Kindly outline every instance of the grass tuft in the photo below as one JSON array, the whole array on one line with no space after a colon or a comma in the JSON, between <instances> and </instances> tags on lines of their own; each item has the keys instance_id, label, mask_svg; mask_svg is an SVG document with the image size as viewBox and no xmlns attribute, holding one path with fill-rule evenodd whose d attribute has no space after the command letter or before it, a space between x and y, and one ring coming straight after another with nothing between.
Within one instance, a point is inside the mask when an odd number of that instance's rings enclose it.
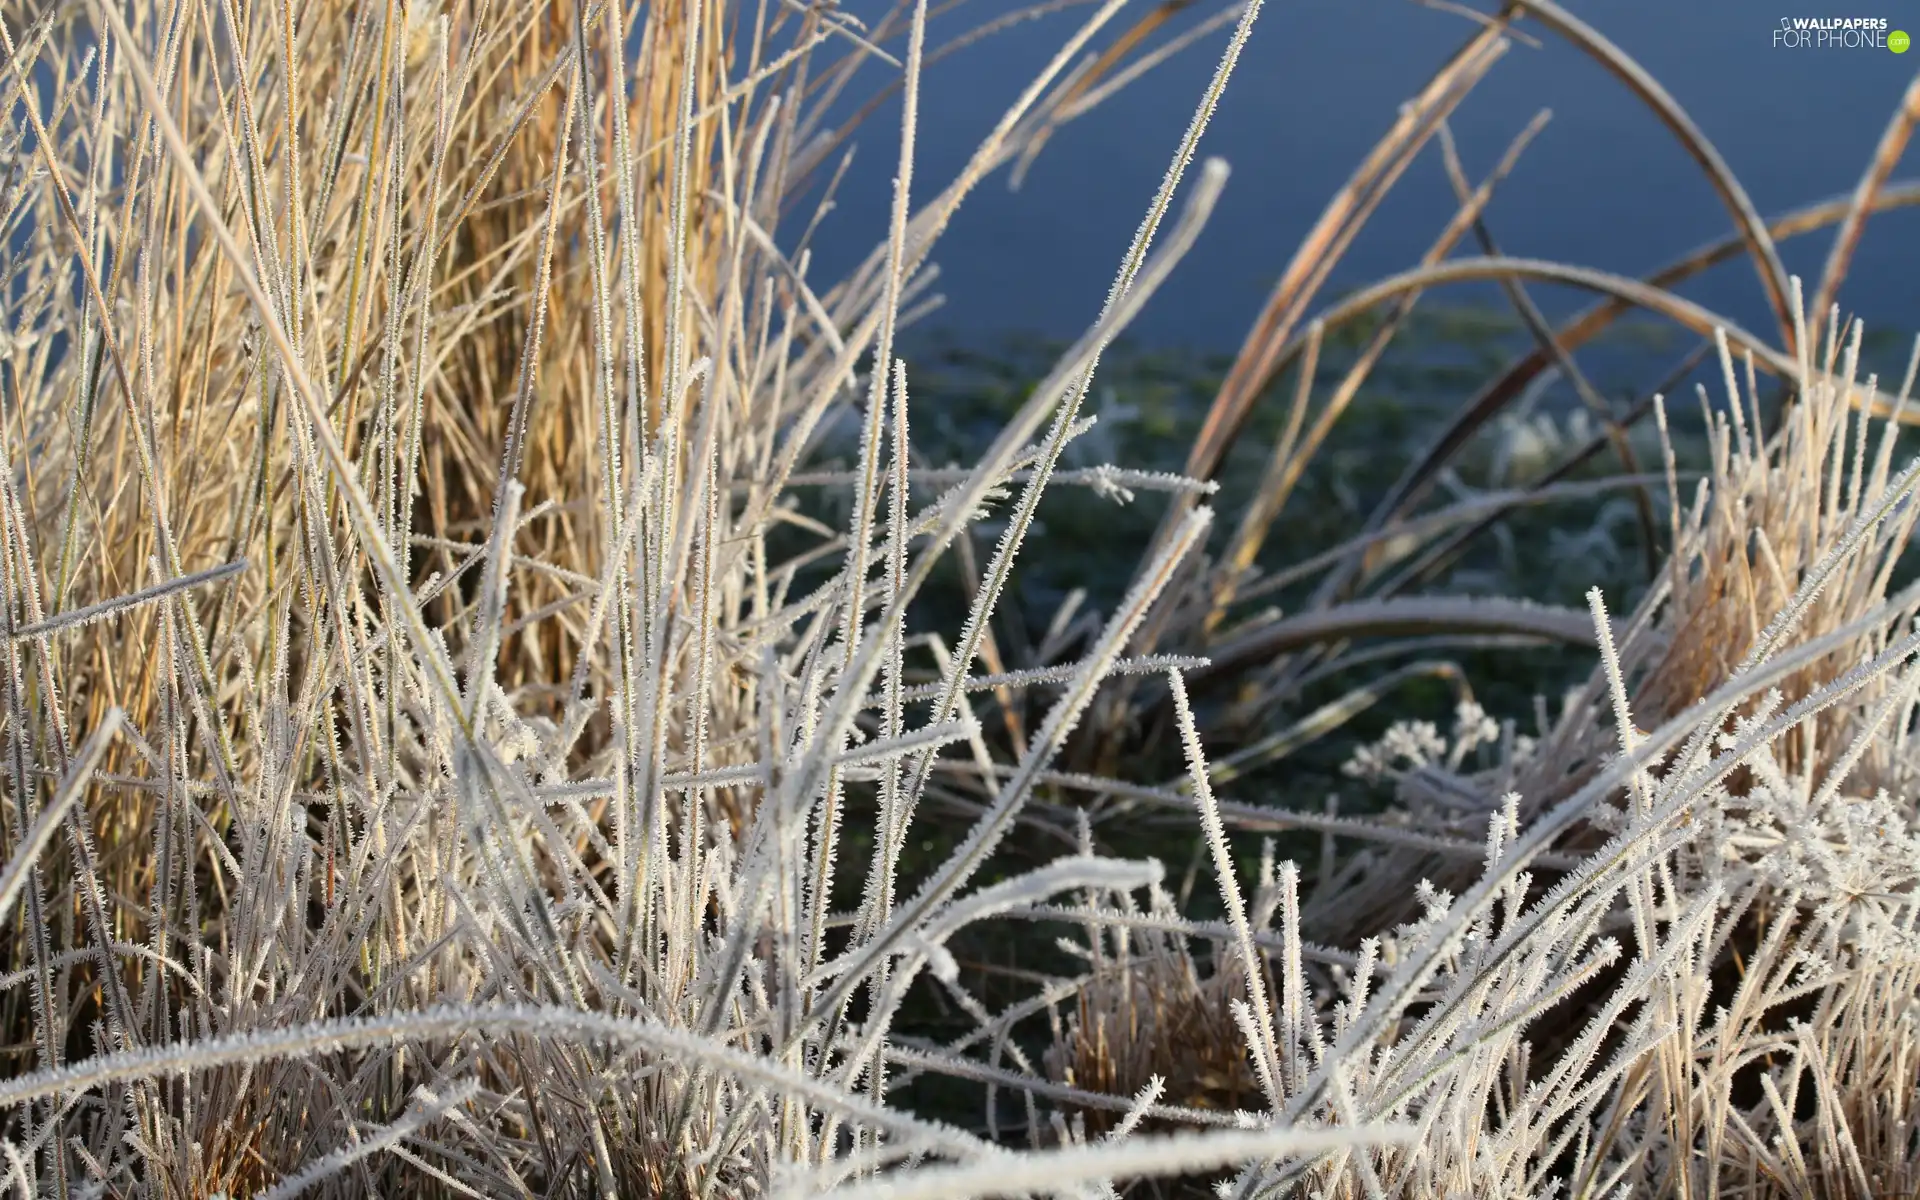
<instances>
[{"instance_id":1,"label":"grass tuft","mask_svg":"<svg viewBox=\"0 0 1920 1200\"><path fill-rule=\"evenodd\" d=\"M1193 405L1126 373L1125 332L1203 232L1229 171L1198 151L1262 8L1092 5L954 178L915 169L923 74L1012 19L964 29L926 0L872 16L801 3L60 1L1 7L0 232L0 1190L25 1196L1110 1196L1189 1189L1231 1197L1876 1196L1914 1191L1920 867L1914 731L1920 597L1904 575L1920 462L1901 463L1917 350L1897 391L1863 368L1863 334L1834 303L1865 219L1920 195L1891 176L1920 108L1909 95L1851 194L1768 222L1680 107L1601 34L1544 0L1478 17L1305 238L1244 346ZM1085 334L968 421L914 355L938 238L970 191L1179 50L1232 29ZM1526 24L1597 60L1661 116L1727 206L1734 234L1645 281L1502 254L1488 207L1544 120L1475 183L1446 125ZM1494 279L1515 315L1493 376L1407 401L1392 385L1431 288ZM1332 303L1319 294L1366 220L1425 146L1438 145L1460 201L1414 269ZM846 279L813 279L809 252L855 128L901 98L890 219ZM1698 342L1660 384L1616 405L1573 358L1639 308ZM1748 333L1674 290L1732 254L1749 256L1779 328ZM1612 572L1579 603L1515 569L1537 551ZM1776 239L1840 227L1811 292L1781 269ZM1529 295L1541 282L1588 289L1599 305L1555 328ZM1572 662L1574 687L1523 727L1508 702ZM1717 372L1690 433L1666 400L1706 358ZM1161 394L1143 436L1112 387ZM1557 380L1579 410L1538 406Z\"/></svg>"}]
</instances>

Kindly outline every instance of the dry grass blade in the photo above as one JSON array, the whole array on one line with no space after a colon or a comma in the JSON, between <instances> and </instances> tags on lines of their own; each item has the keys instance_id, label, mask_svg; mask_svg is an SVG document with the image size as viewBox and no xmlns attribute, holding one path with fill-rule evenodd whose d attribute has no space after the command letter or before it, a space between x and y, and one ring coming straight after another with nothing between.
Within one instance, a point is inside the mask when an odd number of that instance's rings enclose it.
<instances>
[{"instance_id":1,"label":"dry grass blade","mask_svg":"<svg viewBox=\"0 0 1920 1200\"><path fill-rule=\"evenodd\" d=\"M1578 645L1592 645L1593 629L1583 613L1497 598L1395 597L1386 599L1359 601L1277 620L1221 640L1210 649L1208 666L1193 673L1196 682L1241 671L1251 664L1307 646L1358 637L1463 632L1518 634Z\"/></svg>"},{"instance_id":2,"label":"dry grass blade","mask_svg":"<svg viewBox=\"0 0 1920 1200\"><path fill-rule=\"evenodd\" d=\"M72 809L84 796L93 776L111 743L120 733L123 715L115 708L81 746L50 802L38 812L19 840L4 870L0 870L0 921L6 920L39 859Z\"/></svg>"},{"instance_id":3,"label":"dry grass blade","mask_svg":"<svg viewBox=\"0 0 1920 1200\"><path fill-rule=\"evenodd\" d=\"M1280 353L1342 250L1422 144L1493 63L1506 22L1498 20L1482 28L1458 50L1417 95L1404 106L1394 126L1383 136L1301 243L1250 332L1188 456L1183 473L1195 478L1210 478L1241 427L1262 389L1280 368Z\"/></svg>"},{"instance_id":4,"label":"dry grass blade","mask_svg":"<svg viewBox=\"0 0 1920 1200\"><path fill-rule=\"evenodd\" d=\"M1613 74L1664 123L1700 167L1734 218L1734 223L1759 276L1789 356L1794 353L1794 305L1789 295L1788 278L1769 231L1740 183L1715 148L1671 95L1644 69L1599 32L1551 0L1510 0L1506 12L1522 11L1587 53Z\"/></svg>"},{"instance_id":5,"label":"dry grass blade","mask_svg":"<svg viewBox=\"0 0 1920 1200\"><path fill-rule=\"evenodd\" d=\"M51 633L105 619L184 591L228 578L247 570L248 562L244 558L219 566L163 582L124 596L63 612L57 615L14 630L12 636L16 640L41 637Z\"/></svg>"},{"instance_id":6,"label":"dry grass blade","mask_svg":"<svg viewBox=\"0 0 1920 1200\"><path fill-rule=\"evenodd\" d=\"M1834 301L1856 250L1868 216L1873 212L1907 146L1916 122L1920 122L1920 76L1909 86L1899 106L1893 114L1853 195L1835 238L1809 306L1809 311L1817 315L1826 313Z\"/></svg>"},{"instance_id":7,"label":"dry grass blade","mask_svg":"<svg viewBox=\"0 0 1920 1200\"><path fill-rule=\"evenodd\" d=\"M1816 304L1827 306L1868 215L1920 199L1889 174L1914 118L1908 104L1854 192L1763 226L1685 113L1602 38L1546 2L1508 4L1428 83L1308 234L1222 388L1185 474L1073 463L1095 372L1202 232L1228 174L1197 151L1262 6L1233 5L1173 32L1174 0L1099 45L1125 0L1098 3L942 188L915 161L924 72L946 52L1062 0L933 42L949 4L898 3L870 24L828 5L88 1L0 29L12 106L0 129L1 627L6 859L0 870L0 1141L7 1189L28 1196L577 1196L704 1200L813 1187L850 1195L1118 1194L1122 1179L1336 1199L1849 1194L1920 1179L1911 1133L1920 929L1918 588L1902 581L1920 468L1893 462L1920 351L1897 392L1859 374L1862 335L1820 310L1764 342L1673 294L1683 279L1744 251L1770 276L1770 239L1840 224ZM989 171L1029 161L1055 129L1231 20L1234 26L1093 321L966 467L921 467L929 377L908 364L940 233ZM1522 504L1591 500L1648 478L1566 479L1598 438L1549 473L1408 516L1471 437L1547 370L1584 385L1571 354L1635 307L1719 344L1724 388L1697 499L1666 445L1669 561L1631 616L1416 594L1486 522ZM1537 123L1472 187L1444 129L1525 14L1551 25L1630 84L1707 168L1738 230L1646 281L1499 255L1481 214ZM1295 562L1271 562L1300 485L1425 290L1487 279L1506 286L1536 342L1409 469L1367 527ZM1077 586L1036 645L1005 641L1058 483L1172 510L1116 598ZM867 77L904 98L893 203L866 259L839 281L817 279L810 250ZM1314 313L1334 266L1431 137L1439 136L1460 202L1419 267ZM1602 665L1530 739L1478 703L1469 654L1592 645ZM1258 491L1208 564L1213 506L1241 503L1213 474L1268 378L1308 360ZM1343 766L1301 754L1420 681L1449 690L1454 726L1395 719ZM1325 341L1382 305L1392 314L1318 413L1308 412ZM1550 330L1521 282L1595 290L1598 306ZM1323 765L1382 804L1281 807ZM1795 396L1776 435L1758 427L1761 371ZM943 1100L982 1089L986 1137L953 1126ZM1195 831L1201 853L1176 889L1156 856ZM1209 858L1223 913L1184 911ZM1305 607L1243 614L1323 576ZM1280 851L1320 842L1316 879ZM1450 257L1471 231L1488 256Z\"/></svg>"},{"instance_id":8,"label":"dry grass blade","mask_svg":"<svg viewBox=\"0 0 1920 1200\"><path fill-rule=\"evenodd\" d=\"M1248 1159L1324 1153L1332 1149L1412 1142L1416 1132L1410 1127L1387 1125L1350 1130L1246 1130L1132 1139L1120 1146L1089 1146L1030 1154L977 1167L917 1170L901 1180L835 1190L826 1194L851 1200L962 1200L974 1197L1014 1197L1042 1189L1058 1189L1089 1181L1185 1174L1237 1164ZM794 1197L811 1193L792 1191Z\"/></svg>"}]
</instances>

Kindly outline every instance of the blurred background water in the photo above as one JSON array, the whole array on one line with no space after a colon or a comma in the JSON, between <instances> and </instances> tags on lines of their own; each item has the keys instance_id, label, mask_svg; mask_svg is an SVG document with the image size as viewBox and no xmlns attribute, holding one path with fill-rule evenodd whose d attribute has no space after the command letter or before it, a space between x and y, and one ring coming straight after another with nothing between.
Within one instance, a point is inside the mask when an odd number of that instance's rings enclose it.
<instances>
[{"instance_id":1,"label":"blurred background water","mask_svg":"<svg viewBox=\"0 0 1920 1200\"><path fill-rule=\"evenodd\" d=\"M1472 32L1462 16L1402 0L1269 0L1201 149L1233 165L1226 195L1198 246L1134 329L1144 342L1204 352L1235 350L1295 247L1398 110ZM1541 107L1554 116L1495 196L1486 218L1503 251L1639 276L1732 229L1729 216L1700 170L1650 111L1597 63L1545 30L1523 23L1541 44L1516 43L1456 112L1452 123L1468 172L1477 184ZM1223 28L1056 133L1016 194L1003 170L968 199L936 254L946 304L924 326L978 342L1013 332L1070 338L1094 318L1121 256L1228 38ZM1920 11L1809 9L1805 0L1565 0L1566 7L1614 41L1666 87L1720 151L1765 217L1853 190L1920 59L1883 50L1774 48L1771 35L1783 16L1885 16L1920 33ZM1048 16L964 49L930 68L923 87L914 196L920 202L951 180L1006 106L1092 9L1086 5ZM1363 232L1321 298L1412 266L1456 209L1435 142L1428 145ZM898 143L898 102L889 103L856 133L857 156L816 239L815 280L836 280L884 231ZM1909 337L1920 328L1920 294L1911 247L1920 243L1920 210L1879 215L1870 223L1840 300L1872 330ZM1761 333L1772 326L1753 270L1742 258L1685 286L1682 293ZM930 48L1025 0L969 0L930 25ZM1813 286L1832 236L1827 230L1784 242L1781 256ZM1548 314L1571 311L1590 299L1567 289L1532 285ZM1500 302L1491 285L1433 292L1425 303ZM884 66L867 67L849 92L862 99L883 81ZM844 9L873 22L886 12L881 0L844 0ZM1170 27L1184 30L1219 8L1195 4Z\"/></svg>"}]
</instances>

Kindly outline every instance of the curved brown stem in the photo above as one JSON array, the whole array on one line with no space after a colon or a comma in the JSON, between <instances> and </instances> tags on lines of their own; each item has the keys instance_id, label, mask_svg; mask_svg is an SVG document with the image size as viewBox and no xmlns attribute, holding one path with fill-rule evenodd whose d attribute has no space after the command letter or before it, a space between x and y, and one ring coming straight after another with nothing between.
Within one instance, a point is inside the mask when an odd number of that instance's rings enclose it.
<instances>
[{"instance_id":1,"label":"curved brown stem","mask_svg":"<svg viewBox=\"0 0 1920 1200\"><path fill-rule=\"evenodd\" d=\"M1752 256L1790 355L1794 349L1794 329L1786 277L1770 230L1719 153L1683 109L1643 68L1606 38L1550 0L1509 0L1498 17L1490 20L1440 69L1329 207L1301 245L1243 346L1207 417L1183 472L1193 478L1210 478L1248 418L1256 398L1282 366L1281 344L1287 341L1312 298L1317 265L1331 266L1333 237L1356 212L1360 186L1378 178L1380 163L1439 94L1446 95L1466 63L1502 34L1513 17L1527 14L1591 57L1622 81L1662 121L1699 165L1734 218L1739 244Z\"/></svg>"},{"instance_id":2,"label":"curved brown stem","mask_svg":"<svg viewBox=\"0 0 1920 1200\"><path fill-rule=\"evenodd\" d=\"M1815 320L1822 319L1833 303L1864 229L1866 217L1874 210L1874 202L1903 154L1916 121L1920 121L1920 74L1916 76L1905 93L1902 103L1890 119L1868 167L1854 193L1825 265L1808 314Z\"/></svg>"},{"instance_id":3,"label":"curved brown stem","mask_svg":"<svg viewBox=\"0 0 1920 1200\"><path fill-rule=\"evenodd\" d=\"M1417 596L1358 601L1329 610L1304 612L1266 624L1210 648L1207 665L1190 672L1190 682L1197 689L1256 662L1268 661L1287 652L1332 642L1368 637L1458 633L1521 635L1574 645L1593 646L1595 635L1592 618L1583 611L1490 597Z\"/></svg>"},{"instance_id":4,"label":"curved brown stem","mask_svg":"<svg viewBox=\"0 0 1920 1200\"><path fill-rule=\"evenodd\" d=\"M1723 158L1673 97L1649 74L1608 39L1551 0L1514 0L1526 13L1599 62L1655 113L1701 168L1733 216L1735 227L1752 259L1780 327L1782 341L1790 357L1794 352L1794 316L1788 294L1787 276L1767 226Z\"/></svg>"}]
</instances>

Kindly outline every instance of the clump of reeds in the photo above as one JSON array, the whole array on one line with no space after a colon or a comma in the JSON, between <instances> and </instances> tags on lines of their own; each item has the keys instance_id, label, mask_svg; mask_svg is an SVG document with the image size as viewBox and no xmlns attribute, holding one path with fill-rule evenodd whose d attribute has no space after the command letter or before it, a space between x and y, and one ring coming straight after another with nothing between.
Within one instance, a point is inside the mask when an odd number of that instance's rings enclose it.
<instances>
[{"instance_id":1,"label":"clump of reeds","mask_svg":"<svg viewBox=\"0 0 1920 1200\"><path fill-rule=\"evenodd\" d=\"M1366 214L1500 52L1523 9L1624 72L1618 53L1549 3L1504 8L1411 104L1283 276L1182 475L1058 469L1102 355L1197 238L1227 174L1195 151L1260 9L1248 3L1091 324L971 467L938 474L917 463L899 332L929 284L932 247L966 193L1127 77L1119 63L1179 6L1153 11L1089 61L1121 0L1088 16L951 181L914 174L920 74L939 55L924 0L867 25L827 6L123 3L83 0L7 21L0 347L0 730L6 857L0 870L1 1190L58 1196L999 1194L1112 1194L1127 1179L1227 1172L1229 1195L1591 1195L1878 1189L1910 1180L1915 828L1906 786L1916 640L1881 574L1907 527L1915 468L1820 466L1877 390L1815 366L1765 225L1731 199L1790 348L1725 335L1796 387L1788 434L1727 449L1660 591L1630 618L1419 595L1509 495L1419 521L1412 513L1463 441L1613 313L1550 332L1407 475L1358 538L1296 577L1257 574L1267 533L1385 342L1371 346L1309 423L1322 331L1366 310L1454 278L1569 279L1712 333L1716 321L1654 287L1494 255L1477 186L1418 271L1309 317L1312 298ZM1351 698L1266 731L1366 641L1409 632L1580 641L1601 652L1593 687L1530 752L1491 733L1476 708L1438 761L1372 760L1414 782L1408 820L1311 819L1215 794L1348 720ZM1174 497L1126 595L1083 625L1064 661L1007 671L991 630L1044 495L1058 485ZM799 196L835 185L828 107L872 61L896 67L901 117L890 223L861 267L831 287L809 279ZM1161 862L1080 852L1009 870L1008 837L1088 793L1195 817L1225 916L1199 922L1170 903ZM1231 831L1297 824L1484 866L1445 886L1397 873L1380 905L1380 858L1329 863L1320 897L1375 920L1340 947L1313 946L1297 868L1266 855L1252 901L1241 895ZM995 1012L976 995L950 944L999 918L1089 929L1086 969ZM1263 481L1211 546L1215 469L1277 370L1307 358ZM909 615L989 517L999 523L956 628L910 634ZM926 1071L989 1084L987 1135L908 1110L899 1089ZM909 1001L932 992L970 1018L971 1034L933 1046L904 1029ZM935 800L970 817L949 857L918 864L906 852ZM1841 211L1844 246L1886 194L1879 170ZM853 469L809 471L836 424L855 429ZM1314 592L1292 616L1243 606L1311 578ZM1003 1094L1024 1102L1030 1151L999 1137ZM983 718L1017 689L1035 698L1032 726ZM1062 1006L1054 1053L1029 1054L1028 1028ZM1721 640L1663 661L1677 623ZM817 488L847 496L843 520L818 519ZM1490 257L1446 261L1470 231ZM1846 253L1813 294L1826 310Z\"/></svg>"}]
</instances>

